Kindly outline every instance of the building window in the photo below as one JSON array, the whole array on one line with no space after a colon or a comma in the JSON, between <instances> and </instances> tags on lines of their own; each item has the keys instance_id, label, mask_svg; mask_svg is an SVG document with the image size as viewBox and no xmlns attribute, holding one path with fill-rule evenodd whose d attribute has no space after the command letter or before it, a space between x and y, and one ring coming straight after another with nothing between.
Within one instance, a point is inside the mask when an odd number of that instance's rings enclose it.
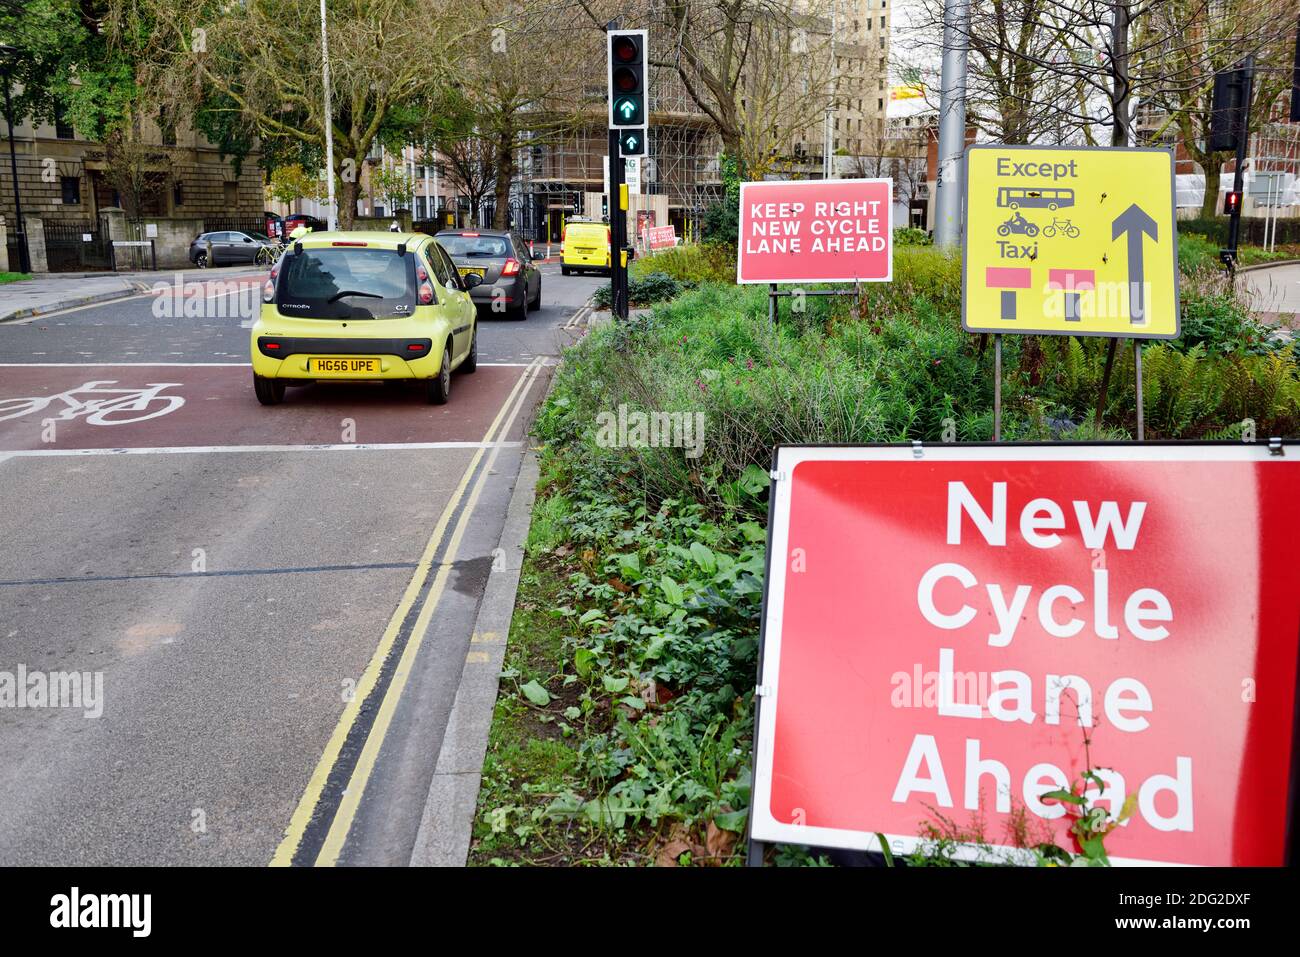
<instances>
[{"instance_id":1,"label":"building window","mask_svg":"<svg viewBox=\"0 0 1300 957\"><path fill-rule=\"evenodd\" d=\"M180 206L184 205L183 183L179 180L174 183L173 190L173 206Z\"/></svg>"},{"instance_id":2,"label":"building window","mask_svg":"<svg viewBox=\"0 0 1300 957\"><path fill-rule=\"evenodd\" d=\"M238 183L230 182L225 182L223 185L223 197L224 203L228 210L233 214L238 211Z\"/></svg>"},{"instance_id":3,"label":"building window","mask_svg":"<svg viewBox=\"0 0 1300 957\"><path fill-rule=\"evenodd\" d=\"M884 110L884 102L883 98L878 98L878 110Z\"/></svg>"},{"instance_id":4,"label":"building window","mask_svg":"<svg viewBox=\"0 0 1300 957\"><path fill-rule=\"evenodd\" d=\"M880 23L880 28L883 30L886 26L886 17L882 15L879 19Z\"/></svg>"},{"instance_id":5,"label":"building window","mask_svg":"<svg viewBox=\"0 0 1300 957\"><path fill-rule=\"evenodd\" d=\"M61 178L61 185L62 203L65 205L80 205L81 201L80 188L80 181L79 177L70 177L66 176Z\"/></svg>"},{"instance_id":6,"label":"building window","mask_svg":"<svg viewBox=\"0 0 1300 957\"><path fill-rule=\"evenodd\" d=\"M63 108L56 103L54 115L54 122L56 138L61 139L75 139L75 133L72 126L66 119Z\"/></svg>"},{"instance_id":7,"label":"building window","mask_svg":"<svg viewBox=\"0 0 1300 957\"><path fill-rule=\"evenodd\" d=\"M177 142L176 135L175 124L169 118L165 110L160 110L158 117L158 125L162 144L168 146L175 146Z\"/></svg>"}]
</instances>

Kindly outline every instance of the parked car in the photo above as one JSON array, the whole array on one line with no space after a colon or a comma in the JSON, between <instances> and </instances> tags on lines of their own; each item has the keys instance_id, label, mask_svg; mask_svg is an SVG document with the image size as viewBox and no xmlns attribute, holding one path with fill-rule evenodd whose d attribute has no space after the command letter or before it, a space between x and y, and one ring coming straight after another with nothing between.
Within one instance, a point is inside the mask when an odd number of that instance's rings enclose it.
<instances>
[{"instance_id":1,"label":"parked car","mask_svg":"<svg viewBox=\"0 0 1300 957\"><path fill-rule=\"evenodd\" d=\"M322 232L328 228L328 223L318 218L304 213L295 213L284 217L282 221L283 236L287 239L293 231L300 225L304 225L314 232Z\"/></svg>"},{"instance_id":2,"label":"parked car","mask_svg":"<svg viewBox=\"0 0 1300 957\"><path fill-rule=\"evenodd\" d=\"M425 234L376 232L327 232L310 235L297 242L277 261L264 285L260 315L252 328L250 345L255 393L260 403L271 406L283 400L286 384L326 380L377 380L395 384L414 380L424 384L428 401L439 405L449 400L452 369L473 373L477 364L477 311L470 297L477 276L461 277L439 243Z\"/></svg>"},{"instance_id":3,"label":"parked car","mask_svg":"<svg viewBox=\"0 0 1300 957\"><path fill-rule=\"evenodd\" d=\"M541 272L534 264L534 260L544 258L543 254L531 255L519 236L509 231L495 230L452 229L439 232L435 239L447 251L462 277L477 276L480 284L474 287L471 294L476 305L503 310L513 319L526 319L529 308L539 308L541 297Z\"/></svg>"},{"instance_id":4,"label":"parked car","mask_svg":"<svg viewBox=\"0 0 1300 957\"><path fill-rule=\"evenodd\" d=\"M610 228L607 224L587 222L570 222L565 225L562 240L561 273L566 276L577 270L592 269L607 273L611 271L611 237Z\"/></svg>"},{"instance_id":5,"label":"parked car","mask_svg":"<svg viewBox=\"0 0 1300 957\"><path fill-rule=\"evenodd\" d=\"M190 261L201 268L212 266L246 263L269 264L274 260L274 250L279 245L277 241L264 234L239 231L216 231L199 234L191 243L188 257Z\"/></svg>"}]
</instances>

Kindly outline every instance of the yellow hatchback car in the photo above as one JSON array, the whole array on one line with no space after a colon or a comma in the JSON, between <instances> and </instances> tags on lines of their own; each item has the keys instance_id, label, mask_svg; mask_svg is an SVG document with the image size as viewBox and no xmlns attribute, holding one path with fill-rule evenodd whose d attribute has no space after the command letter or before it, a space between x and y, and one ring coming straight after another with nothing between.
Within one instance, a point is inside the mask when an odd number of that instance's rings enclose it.
<instances>
[{"instance_id":1,"label":"yellow hatchback car","mask_svg":"<svg viewBox=\"0 0 1300 957\"><path fill-rule=\"evenodd\" d=\"M477 317L469 291L480 279L476 276L461 277L445 251L430 235L377 232L328 232L311 234L291 244L264 282L261 312L251 331L251 351L255 392L262 405L274 405L283 399L286 384L331 380L416 380L424 384L429 402L442 405L450 398L452 369L473 373L477 364Z\"/></svg>"}]
</instances>

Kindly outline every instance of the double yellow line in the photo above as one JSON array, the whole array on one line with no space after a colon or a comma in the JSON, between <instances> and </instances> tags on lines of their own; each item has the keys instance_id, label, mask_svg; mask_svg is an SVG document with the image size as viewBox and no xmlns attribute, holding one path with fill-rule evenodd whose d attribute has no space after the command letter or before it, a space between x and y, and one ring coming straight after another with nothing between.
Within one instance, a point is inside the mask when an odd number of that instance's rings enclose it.
<instances>
[{"instance_id":1,"label":"double yellow line","mask_svg":"<svg viewBox=\"0 0 1300 957\"><path fill-rule=\"evenodd\" d=\"M375 689L385 664L408 616L435 567L433 561L463 499L466 503L451 533L432 582L391 679L380 700L360 754L346 784L314 864L318 866L335 866L344 846L412 668L454 566L455 558L479 497L502 445L544 363L539 357L526 368L501 407L438 520L407 587L338 722L322 754L271 861L271 866L291 866L308 829L322 801L328 781L344 746L361 716L361 709ZM478 469L486 454L487 465Z\"/></svg>"}]
</instances>

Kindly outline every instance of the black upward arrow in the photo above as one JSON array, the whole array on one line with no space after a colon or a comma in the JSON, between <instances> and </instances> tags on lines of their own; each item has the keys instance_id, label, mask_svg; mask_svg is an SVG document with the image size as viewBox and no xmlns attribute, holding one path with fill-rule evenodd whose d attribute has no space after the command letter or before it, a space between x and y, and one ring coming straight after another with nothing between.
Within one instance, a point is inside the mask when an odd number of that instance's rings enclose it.
<instances>
[{"instance_id":1,"label":"black upward arrow","mask_svg":"<svg viewBox=\"0 0 1300 957\"><path fill-rule=\"evenodd\" d=\"M1122 235L1127 234L1130 321L1135 324L1144 323L1146 319L1143 249L1143 232L1158 243L1158 224L1136 204L1132 204L1112 222L1112 240L1118 239Z\"/></svg>"}]
</instances>

